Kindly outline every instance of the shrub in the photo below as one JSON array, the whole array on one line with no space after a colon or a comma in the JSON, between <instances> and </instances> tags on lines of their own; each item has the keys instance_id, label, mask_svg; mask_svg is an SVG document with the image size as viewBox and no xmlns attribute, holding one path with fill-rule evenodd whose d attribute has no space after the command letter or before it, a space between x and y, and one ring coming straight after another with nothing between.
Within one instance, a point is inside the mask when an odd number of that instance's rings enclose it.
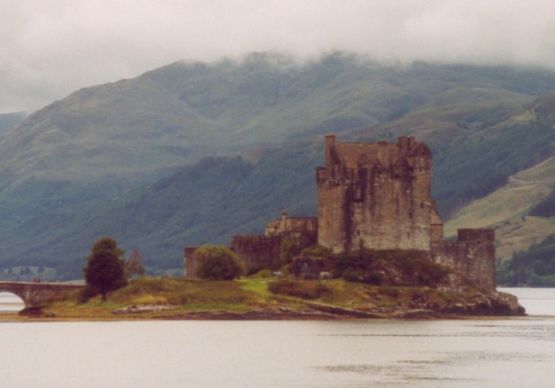
<instances>
[{"instance_id":1,"label":"shrub","mask_svg":"<svg viewBox=\"0 0 555 388\"><path fill-rule=\"evenodd\" d=\"M360 282L361 280L360 275L355 271L351 269L347 269L341 274L341 278L346 281L351 282Z\"/></svg>"},{"instance_id":2,"label":"shrub","mask_svg":"<svg viewBox=\"0 0 555 388\"><path fill-rule=\"evenodd\" d=\"M279 280L268 283L268 290L275 294L278 294L296 297L306 299L317 299L332 292L330 288L321 282L317 281L301 281Z\"/></svg>"},{"instance_id":3,"label":"shrub","mask_svg":"<svg viewBox=\"0 0 555 388\"><path fill-rule=\"evenodd\" d=\"M232 280L241 276L246 272L245 265L242 259L236 254L228 248L221 246L204 245L195 250L193 256L199 263L196 275L201 279L218 280Z\"/></svg>"},{"instance_id":4,"label":"shrub","mask_svg":"<svg viewBox=\"0 0 555 388\"><path fill-rule=\"evenodd\" d=\"M271 270L267 269L262 269L251 275L250 276L250 277L255 278L269 278L273 277L273 273Z\"/></svg>"},{"instance_id":5,"label":"shrub","mask_svg":"<svg viewBox=\"0 0 555 388\"><path fill-rule=\"evenodd\" d=\"M367 284L376 285L380 285L385 282L385 277L383 273L378 271L372 271L363 277L363 282Z\"/></svg>"},{"instance_id":6,"label":"shrub","mask_svg":"<svg viewBox=\"0 0 555 388\"><path fill-rule=\"evenodd\" d=\"M332 254L330 250L320 245L314 245L303 250L302 253L305 256L323 258L328 258L332 257Z\"/></svg>"}]
</instances>

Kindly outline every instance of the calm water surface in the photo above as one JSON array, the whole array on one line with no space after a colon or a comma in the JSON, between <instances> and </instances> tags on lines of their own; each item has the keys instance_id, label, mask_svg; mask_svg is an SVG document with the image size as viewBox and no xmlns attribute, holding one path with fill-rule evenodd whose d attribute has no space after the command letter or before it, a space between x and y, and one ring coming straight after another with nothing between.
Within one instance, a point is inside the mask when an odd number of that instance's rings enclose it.
<instances>
[{"instance_id":1,"label":"calm water surface","mask_svg":"<svg viewBox=\"0 0 555 388\"><path fill-rule=\"evenodd\" d=\"M430 321L276 322L229 322L209 321L74 323L0 323L0 387L121 387L125 388L160 387L464 387L555 387L555 289L510 289L532 315L526 318L486 320ZM13 307L14 296L0 295L0 308Z\"/></svg>"}]
</instances>

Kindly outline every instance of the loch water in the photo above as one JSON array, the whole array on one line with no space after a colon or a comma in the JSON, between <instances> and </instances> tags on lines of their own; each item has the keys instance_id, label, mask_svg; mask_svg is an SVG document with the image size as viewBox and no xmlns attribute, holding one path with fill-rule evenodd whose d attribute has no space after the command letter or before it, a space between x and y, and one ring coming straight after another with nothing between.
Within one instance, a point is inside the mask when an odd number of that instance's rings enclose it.
<instances>
[{"instance_id":1,"label":"loch water","mask_svg":"<svg viewBox=\"0 0 555 388\"><path fill-rule=\"evenodd\" d=\"M521 289L505 289L518 297L530 315L523 318L500 319L419 321L378 320L348 321L176 321L106 322L0 323L0 387L44 388L105 387L137 388L150 387L219 387L498 387L555 387L555 289ZM0 310L17 309L17 297L1 294Z\"/></svg>"}]
</instances>

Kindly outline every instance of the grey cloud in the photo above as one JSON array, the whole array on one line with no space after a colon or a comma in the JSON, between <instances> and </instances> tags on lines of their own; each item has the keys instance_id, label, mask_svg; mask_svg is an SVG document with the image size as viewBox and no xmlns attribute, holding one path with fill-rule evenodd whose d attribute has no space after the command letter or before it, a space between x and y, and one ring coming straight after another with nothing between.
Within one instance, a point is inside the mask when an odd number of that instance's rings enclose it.
<instances>
[{"instance_id":1,"label":"grey cloud","mask_svg":"<svg viewBox=\"0 0 555 388\"><path fill-rule=\"evenodd\" d=\"M409 62L415 60L488 64L506 64L529 65L555 68L555 23L551 22L555 11L555 1L468 0L301 0L186 0L97 0L93 1L43 0L28 1L4 0L0 17L0 111L37 108L78 88L135 76L150 69L181 59L210 61L226 56L236 57L252 51L277 51L303 58L311 58L324 51L345 50L363 54L380 61Z\"/></svg>"}]
</instances>

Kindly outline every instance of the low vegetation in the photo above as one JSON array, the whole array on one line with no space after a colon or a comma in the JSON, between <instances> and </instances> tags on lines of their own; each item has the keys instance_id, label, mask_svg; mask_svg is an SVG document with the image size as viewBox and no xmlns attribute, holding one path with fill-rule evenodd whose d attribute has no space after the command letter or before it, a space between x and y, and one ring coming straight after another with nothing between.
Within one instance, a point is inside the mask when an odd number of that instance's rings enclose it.
<instances>
[{"instance_id":1,"label":"low vegetation","mask_svg":"<svg viewBox=\"0 0 555 388\"><path fill-rule=\"evenodd\" d=\"M83 292L70 292L65 299L45 308L46 315L66 319L177 318L196 318L208 319L212 317L237 318L244 316L271 318L389 317L404 316L411 310L445 313L493 312L490 297L467 285L454 288L440 287L450 271L429 261L423 252L377 251L364 250L339 256L333 255L327 249L317 246L306 249L281 271L274 273L268 270L262 270L248 277L240 277L244 272L244 263L226 247L206 245L198 248L195 254L199 256L199 273L204 279L193 280L184 278L143 276L128 280L123 275L124 262L120 257L123 253L112 238L102 238L94 244L86 269L88 285ZM311 279L308 272L294 273L303 259L320 263L314 268L328 270L329 279ZM94 262L103 263L107 257L110 263L94 276L105 276L102 282L93 283ZM114 263L119 263L117 271Z\"/></svg>"},{"instance_id":2,"label":"low vegetation","mask_svg":"<svg viewBox=\"0 0 555 388\"><path fill-rule=\"evenodd\" d=\"M85 303L81 302L79 293L70 293L64 301L57 302L44 309L45 314L56 319L178 319L195 318L208 319L212 317L237 318L251 314L269 319L291 318L300 319L304 317L326 319L333 317L360 317L369 314L374 317L402 317L411 311L426 311L430 314L462 314L495 313L490 297L471 287L453 289L428 287L378 286L338 279L332 280L301 280L290 277L274 277L267 278L243 278L231 281L192 280L183 278L159 277L143 277L132 280L124 287L108 293L105 301L100 295L92 297Z\"/></svg>"},{"instance_id":3,"label":"low vegetation","mask_svg":"<svg viewBox=\"0 0 555 388\"><path fill-rule=\"evenodd\" d=\"M302 254L296 257L287 268L293 274L304 277L316 277L324 271L331 278L341 278L347 281L378 285L415 286L427 286L436 287L445 283L446 278L450 271L447 267L434 263L430 260L427 252L412 250L388 250L372 251L364 248L354 252L339 255L335 255L325 248L319 246L315 246L304 250Z\"/></svg>"},{"instance_id":4,"label":"low vegetation","mask_svg":"<svg viewBox=\"0 0 555 388\"><path fill-rule=\"evenodd\" d=\"M239 256L228 248L223 246L208 245L204 245L195 250L193 259L199 263L196 276L202 279L213 280L232 280L237 278L246 273L245 263Z\"/></svg>"}]
</instances>

